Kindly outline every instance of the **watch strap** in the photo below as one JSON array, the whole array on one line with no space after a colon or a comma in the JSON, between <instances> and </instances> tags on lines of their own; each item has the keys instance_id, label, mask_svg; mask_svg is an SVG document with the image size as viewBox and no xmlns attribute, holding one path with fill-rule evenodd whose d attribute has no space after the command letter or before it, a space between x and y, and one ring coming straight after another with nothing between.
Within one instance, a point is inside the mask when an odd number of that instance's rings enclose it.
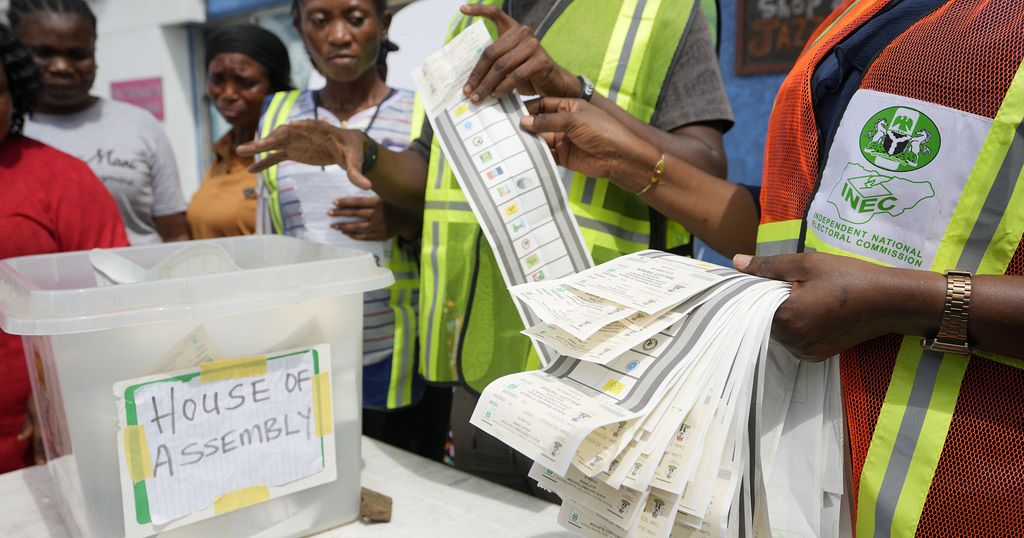
<instances>
[{"instance_id":1,"label":"watch strap","mask_svg":"<svg viewBox=\"0 0 1024 538\"><path fill-rule=\"evenodd\" d=\"M589 102L591 101L594 93L594 86L593 82L583 75L579 75L578 78L581 87L580 94L579 98Z\"/></svg>"},{"instance_id":2,"label":"watch strap","mask_svg":"<svg viewBox=\"0 0 1024 538\"><path fill-rule=\"evenodd\" d=\"M946 275L947 283L946 295L940 327L935 337L922 339L922 346L926 349L948 353L971 355L972 349L968 341L968 324L971 296L971 286L972 276L970 272L960 271L948 271Z\"/></svg>"}]
</instances>

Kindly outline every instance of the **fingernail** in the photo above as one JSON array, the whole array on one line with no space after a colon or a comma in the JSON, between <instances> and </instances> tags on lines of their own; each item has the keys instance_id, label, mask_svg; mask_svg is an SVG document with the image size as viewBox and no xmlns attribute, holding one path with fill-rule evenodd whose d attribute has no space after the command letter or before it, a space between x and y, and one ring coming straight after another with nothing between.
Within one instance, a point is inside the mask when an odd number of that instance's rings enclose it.
<instances>
[{"instance_id":1,"label":"fingernail","mask_svg":"<svg viewBox=\"0 0 1024 538\"><path fill-rule=\"evenodd\" d=\"M480 95L477 93L473 93L471 97L471 99L474 103L478 103L481 99Z\"/></svg>"},{"instance_id":2,"label":"fingernail","mask_svg":"<svg viewBox=\"0 0 1024 538\"><path fill-rule=\"evenodd\" d=\"M521 118L521 126L528 128L533 126L534 122L534 117L532 116L525 116Z\"/></svg>"},{"instance_id":3,"label":"fingernail","mask_svg":"<svg viewBox=\"0 0 1024 538\"><path fill-rule=\"evenodd\" d=\"M749 264L753 257L753 256L746 254L736 254L733 259L733 264L736 269L742 270L746 268Z\"/></svg>"},{"instance_id":4,"label":"fingernail","mask_svg":"<svg viewBox=\"0 0 1024 538\"><path fill-rule=\"evenodd\" d=\"M463 92L465 95L469 95L472 89L469 84L465 85L463 89Z\"/></svg>"}]
</instances>

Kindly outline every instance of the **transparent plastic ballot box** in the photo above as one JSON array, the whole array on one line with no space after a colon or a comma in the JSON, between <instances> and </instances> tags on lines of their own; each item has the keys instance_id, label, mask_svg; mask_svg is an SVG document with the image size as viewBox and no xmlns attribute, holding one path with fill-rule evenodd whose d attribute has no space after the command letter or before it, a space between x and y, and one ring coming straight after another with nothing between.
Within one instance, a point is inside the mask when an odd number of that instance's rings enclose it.
<instances>
[{"instance_id":1,"label":"transparent plastic ballot box","mask_svg":"<svg viewBox=\"0 0 1024 538\"><path fill-rule=\"evenodd\" d=\"M281 537L306 535L357 519L360 501L360 429L363 293L391 286L394 277L370 254L278 236L251 236L195 242L221 246L238 269L216 274L100 286L87 251L31 256L0 260L0 327L9 334L22 335L48 466L58 490L61 512L74 535L102 537L151 535L225 538L237 536ZM185 505L211 485L172 484L157 492L142 487L142 495L148 495L148 524L140 524L138 496L131 499L121 493L151 482L125 471L144 473L155 465L160 478L163 454L137 450L139 438L125 435L113 385L155 375L207 353L225 357L266 357L283 350L313 348L320 349L319 370L329 374L329 406L324 414L329 422L318 430L322 447L333 437L333 459L321 448L322 465L331 464L336 479L284 495L250 494L217 499L229 501L213 515L181 526L182 519L163 521L177 508L162 509L169 494ZM185 248L185 242L108 250L147 269ZM247 471L254 474L277 471L270 464ZM246 471L226 475L231 481L242 480ZM147 467L133 463L148 455ZM149 443L160 442L147 433ZM269 427L260 435L278 431Z\"/></svg>"}]
</instances>

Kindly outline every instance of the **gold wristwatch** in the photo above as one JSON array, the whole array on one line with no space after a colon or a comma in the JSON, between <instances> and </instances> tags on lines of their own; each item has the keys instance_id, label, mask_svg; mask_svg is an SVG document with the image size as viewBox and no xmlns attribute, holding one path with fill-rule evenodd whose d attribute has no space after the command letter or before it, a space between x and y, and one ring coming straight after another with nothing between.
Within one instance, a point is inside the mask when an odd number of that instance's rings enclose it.
<instances>
[{"instance_id":1,"label":"gold wristwatch","mask_svg":"<svg viewBox=\"0 0 1024 538\"><path fill-rule=\"evenodd\" d=\"M964 355L969 355L973 352L968 340L968 322L971 294L971 285L972 273L963 271L948 271L946 275L947 287L945 302L939 330L936 336L922 339L922 347L927 350Z\"/></svg>"}]
</instances>

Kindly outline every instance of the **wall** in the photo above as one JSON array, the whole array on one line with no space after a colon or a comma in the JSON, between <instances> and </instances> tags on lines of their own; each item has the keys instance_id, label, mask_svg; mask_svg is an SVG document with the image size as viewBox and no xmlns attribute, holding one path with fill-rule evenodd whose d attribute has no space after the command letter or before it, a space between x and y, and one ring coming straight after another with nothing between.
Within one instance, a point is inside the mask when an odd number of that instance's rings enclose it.
<instances>
[{"instance_id":1,"label":"wall","mask_svg":"<svg viewBox=\"0 0 1024 538\"><path fill-rule=\"evenodd\" d=\"M98 73L93 93L105 97L110 97L111 82L158 77L162 79L164 115L163 125L174 150L183 191L187 200L198 187L202 171L201 151L208 151L209 139L196 134L206 131L199 128L202 115L195 114L201 98L194 93L194 60L198 52L194 37L194 25L205 22L205 2L201 0L92 0L92 5L99 22L97 49Z\"/></svg>"},{"instance_id":2,"label":"wall","mask_svg":"<svg viewBox=\"0 0 1024 538\"><path fill-rule=\"evenodd\" d=\"M737 123L724 137L729 167L729 181L755 185L760 185L764 147L768 121L776 93L785 75L736 76L735 71L736 12L738 0L719 0L721 7L722 30L720 64L727 91ZM695 249L695 254L704 259L721 264L727 264L731 262L699 242Z\"/></svg>"}]
</instances>

